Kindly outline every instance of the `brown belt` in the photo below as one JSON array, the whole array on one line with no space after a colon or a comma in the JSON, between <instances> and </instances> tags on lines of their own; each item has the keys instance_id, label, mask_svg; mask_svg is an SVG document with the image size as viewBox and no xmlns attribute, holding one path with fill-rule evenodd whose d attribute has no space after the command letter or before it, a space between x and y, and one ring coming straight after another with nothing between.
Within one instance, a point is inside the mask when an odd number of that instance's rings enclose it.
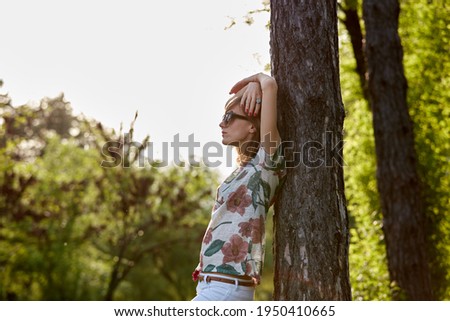
<instances>
[{"instance_id":1,"label":"brown belt","mask_svg":"<svg viewBox=\"0 0 450 321\"><path fill-rule=\"evenodd\" d=\"M237 282L237 284L241 286L253 287L255 284L251 281L245 281L237 279L233 280L216 276L207 275L206 277L202 275L201 274L198 278L199 283L200 282L205 281L209 283L211 281L216 281L231 284L236 284L236 280Z\"/></svg>"}]
</instances>

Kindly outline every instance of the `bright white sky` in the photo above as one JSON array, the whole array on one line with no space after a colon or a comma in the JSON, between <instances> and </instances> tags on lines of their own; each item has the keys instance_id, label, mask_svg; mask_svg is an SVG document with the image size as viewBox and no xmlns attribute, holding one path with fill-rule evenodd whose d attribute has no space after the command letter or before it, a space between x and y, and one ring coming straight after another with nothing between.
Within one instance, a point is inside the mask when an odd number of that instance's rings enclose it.
<instances>
[{"instance_id":1,"label":"bright white sky","mask_svg":"<svg viewBox=\"0 0 450 321\"><path fill-rule=\"evenodd\" d=\"M140 141L147 133L155 144L155 157L159 158L162 148L162 142L172 142L175 134L180 133L180 141L186 141L191 133L202 146L195 150L196 155L201 156L204 144L209 141L221 142L219 123L230 88L236 81L253 73L260 72L269 61L269 33L264 26L269 19L268 13L256 15L254 24L250 27L244 23L244 17L249 10L262 8L261 0L167 0L163 1L141 0L120 1L116 0L74 1L48 0L2 0L0 25L2 48L0 52L0 78L5 82L0 92L9 94L15 106L38 100L46 96L54 97L63 92L75 111L102 122L106 126L118 130L122 121L126 132L136 110L140 113L135 126L135 138ZM237 24L229 30L223 29L231 23L230 17L237 18Z\"/></svg>"}]
</instances>

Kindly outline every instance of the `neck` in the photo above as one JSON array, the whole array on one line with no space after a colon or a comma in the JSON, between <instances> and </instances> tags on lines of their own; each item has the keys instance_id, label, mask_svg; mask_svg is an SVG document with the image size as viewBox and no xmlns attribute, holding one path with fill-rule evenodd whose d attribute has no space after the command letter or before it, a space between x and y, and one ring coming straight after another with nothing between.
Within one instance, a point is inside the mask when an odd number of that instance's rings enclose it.
<instances>
[{"instance_id":1,"label":"neck","mask_svg":"<svg viewBox=\"0 0 450 321\"><path fill-rule=\"evenodd\" d=\"M242 144L241 142L237 148L238 152L238 161L242 166L252 160L257 153L259 149L260 143L257 141L248 141L243 143Z\"/></svg>"}]
</instances>

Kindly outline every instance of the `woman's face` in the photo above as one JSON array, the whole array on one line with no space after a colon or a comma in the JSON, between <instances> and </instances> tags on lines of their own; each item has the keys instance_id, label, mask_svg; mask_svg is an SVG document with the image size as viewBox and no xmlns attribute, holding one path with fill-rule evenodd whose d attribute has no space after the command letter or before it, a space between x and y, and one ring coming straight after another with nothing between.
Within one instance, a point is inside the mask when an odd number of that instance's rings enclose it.
<instances>
[{"instance_id":1,"label":"woman's face","mask_svg":"<svg viewBox=\"0 0 450 321\"><path fill-rule=\"evenodd\" d=\"M252 140L252 137L256 130L254 124L248 119L243 119L240 117L235 117L230 118L232 119L226 124L223 120L219 125L222 130L222 144L227 145L238 146L245 142ZM248 118L244 113L242 109L239 104L235 104L234 106L227 111Z\"/></svg>"}]
</instances>

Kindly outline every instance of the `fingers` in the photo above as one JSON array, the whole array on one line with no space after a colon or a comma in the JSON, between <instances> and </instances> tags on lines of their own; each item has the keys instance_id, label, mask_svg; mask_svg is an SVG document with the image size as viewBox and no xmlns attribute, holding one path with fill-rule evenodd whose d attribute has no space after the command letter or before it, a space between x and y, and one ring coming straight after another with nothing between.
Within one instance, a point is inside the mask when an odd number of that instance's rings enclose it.
<instances>
[{"instance_id":1,"label":"fingers","mask_svg":"<svg viewBox=\"0 0 450 321\"><path fill-rule=\"evenodd\" d=\"M243 79L235 84L230 90L229 94L234 94L236 93L243 88L249 83L244 80L246 79Z\"/></svg>"},{"instance_id":2,"label":"fingers","mask_svg":"<svg viewBox=\"0 0 450 321\"><path fill-rule=\"evenodd\" d=\"M249 96L246 100L244 104L245 106L245 113L249 116L254 116L255 100L256 99L252 96Z\"/></svg>"},{"instance_id":3,"label":"fingers","mask_svg":"<svg viewBox=\"0 0 450 321\"><path fill-rule=\"evenodd\" d=\"M256 117L260 111L261 104L256 102L258 97L255 95L254 95L247 101L249 101L248 106L248 108L246 108L246 113L250 116Z\"/></svg>"},{"instance_id":4,"label":"fingers","mask_svg":"<svg viewBox=\"0 0 450 321\"><path fill-rule=\"evenodd\" d=\"M261 102L262 94L259 83L250 82L248 85L241 99L241 105L244 109L245 113L249 116L253 117L257 116L260 111L261 107Z\"/></svg>"}]
</instances>

